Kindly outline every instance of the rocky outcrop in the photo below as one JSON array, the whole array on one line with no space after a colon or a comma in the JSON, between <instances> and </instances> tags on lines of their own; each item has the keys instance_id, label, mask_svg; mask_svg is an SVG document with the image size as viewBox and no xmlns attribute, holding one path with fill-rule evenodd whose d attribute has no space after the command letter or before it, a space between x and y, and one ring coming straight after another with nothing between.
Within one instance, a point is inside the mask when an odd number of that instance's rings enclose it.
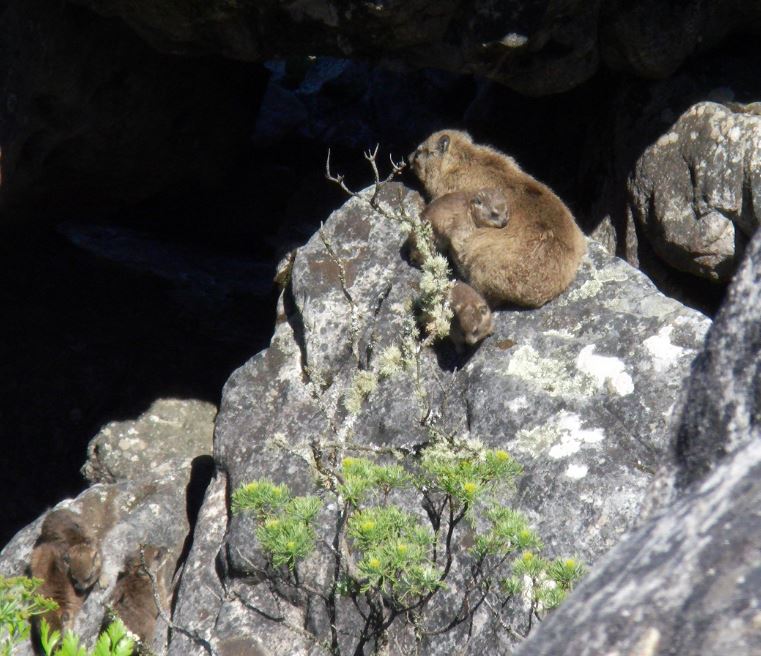
<instances>
[{"instance_id":1,"label":"rocky outcrop","mask_svg":"<svg viewBox=\"0 0 761 656\"><path fill-rule=\"evenodd\" d=\"M210 403L196 400L158 399L137 420L117 421L105 425L87 446L88 459L81 471L89 483L112 483L124 480L134 480L144 477L145 473L170 462L179 469L188 469L193 458L211 454L214 419L217 409Z\"/></svg>"},{"instance_id":2,"label":"rocky outcrop","mask_svg":"<svg viewBox=\"0 0 761 656\"><path fill-rule=\"evenodd\" d=\"M562 92L587 80L602 63L649 77L664 77L672 73L690 54L720 42L727 34L761 29L761 15L755 2L744 0L681 3L676 7L653 0L635 2L521 2L495 3L490 0L458 1L367 2L348 6L338 1L281 2L270 0L252 6L218 1L200 4L181 0L161 4L161 10L148 0L107 2L103 0L77 0L104 15L119 17L163 52L215 53L252 62L277 56L334 55L349 58L393 58L417 66L429 66L490 77L521 92L536 95Z\"/></svg>"},{"instance_id":3,"label":"rocky outcrop","mask_svg":"<svg viewBox=\"0 0 761 656\"><path fill-rule=\"evenodd\" d=\"M761 495L761 432L759 428L760 314L758 299L761 270L761 233L757 233L730 289L727 301L707 336L706 347L693 366L677 431L676 501L629 536L598 564L589 577L519 652L523 656L613 653L631 655L668 653L752 655L761 651L759 592L761 588L761 561L757 547L761 538L761 524L758 511Z\"/></svg>"},{"instance_id":4,"label":"rocky outcrop","mask_svg":"<svg viewBox=\"0 0 761 656\"><path fill-rule=\"evenodd\" d=\"M78 515L78 520L99 546L103 561L101 576L76 617L73 630L90 644L100 631L106 608L115 604L115 590L119 575L127 569L128 559L136 557L141 546L158 548L160 553L153 563L147 561L157 579L157 591L168 614L177 569L186 559L199 508L215 471L210 454L215 407L205 402L164 399L158 401L137 420L108 424L91 442L83 472L93 485L75 499L64 500L55 508L66 508ZM0 575L7 576L26 575L31 552L40 530L42 517L16 535L0 553ZM154 638L147 644L159 653L165 652L168 638L166 622L159 618ZM34 653L30 644L25 644L13 653L22 656ZM145 613L159 614L152 605Z\"/></svg>"},{"instance_id":5,"label":"rocky outcrop","mask_svg":"<svg viewBox=\"0 0 761 656\"><path fill-rule=\"evenodd\" d=\"M761 118L758 114L735 111L719 104L707 102L694 105L639 158L628 185L630 221L637 221L641 238L647 239L657 255L671 267L712 280L729 281L749 239L761 221Z\"/></svg>"},{"instance_id":6,"label":"rocky outcrop","mask_svg":"<svg viewBox=\"0 0 761 656\"><path fill-rule=\"evenodd\" d=\"M314 482L322 451L343 444L336 456L394 453L411 460L431 442L431 426L479 445L509 450L526 469L515 496L499 499L524 511L553 555L572 554L591 564L617 542L622 532L636 521L643 495L668 449L668 421L683 379L710 323L702 316L661 295L643 275L591 243L577 280L566 294L536 311L497 311L496 333L465 358L445 344L420 352L420 383L403 373L381 380L353 415L344 402L358 369L372 369L379 355L405 331L405 301L416 293L421 274L402 258L403 230L392 220L369 210L365 197L349 201L295 257L289 289L281 296L280 322L269 347L235 372L226 385L217 422L214 457L231 490L260 477L287 484L294 494L320 493ZM282 593L265 574L264 557L254 538L253 520L240 514L227 518L225 495L210 489L198 520L206 526L194 544L180 586L175 620L218 647L241 640L268 653L318 653L318 643L330 639L326 605L318 596L330 588L330 549L321 545L304 564L299 577L322 592L304 602L303 592ZM476 611L469 641L466 627L456 626L435 637L422 637L425 653L505 651L515 639L503 627L515 620L485 605ZM335 614L342 650L354 651L363 622L353 605L340 602ZM419 211L419 198L396 185L383 190L383 207ZM337 509L326 492L317 534L330 535ZM202 653L205 647L184 635L175 637L170 647L171 654ZM459 579L436 611L444 617L457 598ZM410 639L409 627L392 627L389 641L401 645ZM407 499L407 510L420 513L417 501Z\"/></svg>"},{"instance_id":7,"label":"rocky outcrop","mask_svg":"<svg viewBox=\"0 0 761 656\"><path fill-rule=\"evenodd\" d=\"M180 469L171 462L154 468L150 475L136 481L124 481L114 484L98 484L88 489L75 500L60 503L56 508L64 507L79 515L81 523L98 542L103 557L103 567L99 581L87 597L74 622L73 630L90 644L100 631L107 604L113 604L112 597L119 573L124 570L127 559L136 553L141 545L152 545L164 549L164 555L159 563L158 575L166 589L170 589L176 566L181 559L189 527L189 520L186 508L186 487L190 482L190 468ZM4 576L24 575L41 523L41 519L24 529L0 553L0 573ZM154 645L160 652L166 645L166 626L159 622ZM33 654L31 642L19 647L13 654L24 656Z\"/></svg>"}]
</instances>

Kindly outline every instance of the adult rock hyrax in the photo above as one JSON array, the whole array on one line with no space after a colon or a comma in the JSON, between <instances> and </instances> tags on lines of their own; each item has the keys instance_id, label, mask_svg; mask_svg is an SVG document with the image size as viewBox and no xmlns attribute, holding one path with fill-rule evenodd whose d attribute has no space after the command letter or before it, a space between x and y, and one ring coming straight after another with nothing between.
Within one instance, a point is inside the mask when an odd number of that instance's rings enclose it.
<instances>
[{"instance_id":1,"label":"adult rock hyrax","mask_svg":"<svg viewBox=\"0 0 761 656\"><path fill-rule=\"evenodd\" d=\"M452 130L446 130L432 134L410 156L411 167L433 199L455 191L474 192L488 188L499 189L506 198L509 221L506 227L496 230L492 228L477 228L464 237L449 232L450 252L467 280L493 307L505 303L537 308L563 292L573 280L586 248L586 240L565 204L547 187L522 170L512 158L488 146L474 144L468 133Z\"/></svg>"},{"instance_id":2,"label":"adult rock hyrax","mask_svg":"<svg viewBox=\"0 0 761 656\"><path fill-rule=\"evenodd\" d=\"M165 549L147 544L143 549L143 558L138 550L127 558L124 569L119 575L114 589L112 605L114 612L119 616L130 631L136 634L145 645L149 645L153 641L157 618L159 614L152 583L144 567L148 567L155 576L156 582L156 595L165 608L168 600L161 566L166 554Z\"/></svg>"},{"instance_id":3,"label":"adult rock hyrax","mask_svg":"<svg viewBox=\"0 0 761 656\"><path fill-rule=\"evenodd\" d=\"M98 579L101 571L101 555L96 540L84 527L79 516L66 509L50 511L43 522L40 535L32 551L29 568L31 576L44 580L39 590L41 595L54 599L60 607L43 615L53 629L60 630L70 627L86 596Z\"/></svg>"},{"instance_id":4,"label":"adult rock hyrax","mask_svg":"<svg viewBox=\"0 0 761 656\"><path fill-rule=\"evenodd\" d=\"M453 312L453 317L450 328L450 338L458 350L462 350L463 345L473 346L494 332L493 316L488 305L482 296L470 286L460 281L455 281L450 289L449 300L450 306Z\"/></svg>"}]
</instances>

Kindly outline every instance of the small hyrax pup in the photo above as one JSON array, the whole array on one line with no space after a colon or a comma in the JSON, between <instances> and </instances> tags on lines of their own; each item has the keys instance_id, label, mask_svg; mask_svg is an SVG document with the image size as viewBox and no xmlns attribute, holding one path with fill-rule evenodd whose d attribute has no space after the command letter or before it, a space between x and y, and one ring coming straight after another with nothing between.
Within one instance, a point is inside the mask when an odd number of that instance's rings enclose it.
<instances>
[{"instance_id":1,"label":"small hyrax pup","mask_svg":"<svg viewBox=\"0 0 761 656\"><path fill-rule=\"evenodd\" d=\"M506 303L529 307L539 307L564 291L573 280L586 249L586 241L567 207L550 189L522 170L512 158L492 148L474 143L468 133L452 130L435 132L410 155L411 166L433 200L455 191L475 193L483 189L499 189L507 200L508 224L500 229L477 227L463 237L455 226L448 229L450 253L466 279L493 307ZM456 227L464 217L456 214L451 220Z\"/></svg>"},{"instance_id":2,"label":"small hyrax pup","mask_svg":"<svg viewBox=\"0 0 761 656\"><path fill-rule=\"evenodd\" d=\"M473 346L494 332L494 326L492 314L488 305L482 296L470 286L460 281L455 281L450 290L449 298L450 306L453 312L453 317L450 328L450 338L455 345L458 351L463 350L463 345Z\"/></svg>"},{"instance_id":3,"label":"small hyrax pup","mask_svg":"<svg viewBox=\"0 0 761 656\"><path fill-rule=\"evenodd\" d=\"M507 225L509 217L507 203L504 193L496 188L487 188L472 192L459 191L445 194L437 198L425 208L420 217L431 224L437 250L447 254L452 238L464 239L477 228L502 228Z\"/></svg>"},{"instance_id":4,"label":"small hyrax pup","mask_svg":"<svg viewBox=\"0 0 761 656\"><path fill-rule=\"evenodd\" d=\"M153 585L143 565L139 550L127 557L124 570L120 574L114 589L112 606L114 611L121 619L130 631L137 635L144 644L149 645L153 641L157 619L159 612L154 595ZM145 545L143 551L145 564L155 576L157 583L156 595L161 603L166 606L168 596L165 588L163 575L159 570L166 553L164 549L151 545Z\"/></svg>"},{"instance_id":5,"label":"small hyrax pup","mask_svg":"<svg viewBox=\"0 0 761 656\"><path fill-rule=\"evenodd\" d=\"M43 583L39 590L40 594L58 602L59 608L44 615L52 629L59 630L70 628L88 593L100 576L101 566L101 556L96 540L86 531L81 522L81 517L66 509L60 509L49 512L42 524L41 533L33 549L30 564L31 577L43 579Z\"/></svg>"}]
</instances>

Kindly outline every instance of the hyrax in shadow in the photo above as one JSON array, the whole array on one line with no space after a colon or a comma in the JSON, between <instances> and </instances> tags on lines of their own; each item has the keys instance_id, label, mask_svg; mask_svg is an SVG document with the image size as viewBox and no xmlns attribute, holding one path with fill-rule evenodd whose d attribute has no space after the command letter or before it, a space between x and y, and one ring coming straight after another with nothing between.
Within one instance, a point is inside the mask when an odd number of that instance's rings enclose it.
<instances>
[{"instance_id":1,"label":"hyrax in shadow","mask_svg":"<svg viewBox=\"0 0 761 656\"><path fill-rule=\"evenodd\" d=\"M96 540L82 525L80 516L66 509L60 509L49 512L42 524L41 533L32 551L29 570L32 577L44 580L39 593L56 601L60 607L56 610L48 612L44 616L52 629L61 631L70 628L87 595L100 576L101 568L101 554ZM39 620L35 617L35 630L39 631Z\"/></svg>"},{"instance_id":2,"label":"hyrax in shadow","mask_svg":"<svg viewBox=\"0 0 761 656\"><path fill-rule=\"evenodd\" d=\"M149 646L153 640L159 611L156 601L157 596L163 607L167 606L168 596L164 583L164 577L160 569L166 554L166 549L147 544L143 549L143 559L138 550L127 558L123 571L119 574L112 598L112 608L131 632L137 635L143 644ZM154 587L144 567L149 567L156 580L156 588L154 596Z\"/></svg>"},{"instance_id":3,"label":"hyrax in shadow","mask_svg":"<svg viewBox=\"0 0 761 656\"><path fill-rule=\"evenodd\" d=\"M468 133L452 130L433 133L409 156L411 166L436 204L440 196L445 203L445 195L454 192L475 194L482 190L498 189L506 200L509 219L505 227L474 227L470 212L450 212L448 220L440 219L442 226L442 242L449 241L449 251L465 279L494 307L507 303L528 307L539 307L563 292L573 280L586 249L586 240L567 207L550 189L522 170L512 158L492 148L474 143ZM467 225L464 233L459 227L463 224Z\"/></svg>"}]
</instances>

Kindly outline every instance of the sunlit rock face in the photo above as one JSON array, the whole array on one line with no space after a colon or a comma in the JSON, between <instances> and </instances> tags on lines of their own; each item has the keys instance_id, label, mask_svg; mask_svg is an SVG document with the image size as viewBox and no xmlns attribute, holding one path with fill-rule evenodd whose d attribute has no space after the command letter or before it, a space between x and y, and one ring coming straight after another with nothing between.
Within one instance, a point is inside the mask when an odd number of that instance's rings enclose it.
<instances>
[{"instance_id":1,"label":"sunlit rock face","mask_svg":"<svg viewBox=\"0 0 761 656\"><path fill-rule=\"evenodd\" d=\"M524 511L553 554L573 554L591 565L637 521L642 501L657 469L669 459L669 425L681 386L710 324L704 316L660 294L645 276L593 243L570 290L536 311L502 309L495 313L496 331L476 350L460 356L445 342L421 352L419 378L423 393L404 372L380 381L356 410L349 412L344 399L359 369L371 368L384 349L398 340L404 328L405 301L416 294L421 274L404 259L404 235L399 224L370 210L366 193L335 212L295 257L289 285L281 297L280 318L270 346L235 372L226 385L216 431L214 459L229 490L260 477L287 484L295 494L318 493L326 498L316 531L329 537L335 529L335 503L315 486L316 444L350 443L364 455L396 452L412 459L431 441L426 422L434 418L437 426L472 444L507 450L526 468L516 493L499 499ZM266 559L253 536L254 521L239 514L228 519L224 495L210 494L201 512L210 527L193 549L179 591L175 617L220 644L245 634L252 645L266 645L270 653L311 653L312 641L329 640L325 605L316 599L307 606L279 595L261 575ZM484 606L475 615L472 636L460 625L424 643L426 654L509 649L515 638L504 631L501 622L510 621ZM330 549L320 542L314 555L303 563L300 575L324 592L330 589ZM344 649L359 643L363 622L351 604L341 604L337 615ZM385 188L381 199L387 209L402 205L411 213L419 211L420 199L401 186ZM169 653L200 653L204 649L185 636L174 636ZM446 601L439 602L434 613L445 613L466 581L455 578ZM406 645L412 634L394 625L390 640ZM278 610L289 618L287 625L263 617ZM420 514L418 502L410 496L405 509ZM308 625L311 638L287 628ZM349 446L343 455L357 455Z\"/></svg>"}]
</instances>

